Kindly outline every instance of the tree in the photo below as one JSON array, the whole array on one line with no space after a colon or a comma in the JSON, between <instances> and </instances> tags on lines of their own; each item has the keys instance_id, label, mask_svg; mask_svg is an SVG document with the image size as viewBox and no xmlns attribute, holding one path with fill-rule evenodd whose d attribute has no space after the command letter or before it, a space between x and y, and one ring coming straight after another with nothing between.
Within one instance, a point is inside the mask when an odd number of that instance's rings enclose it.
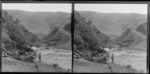
<instances>
[{"instance_id":1,"label":"tree","mask_svg":"<svg viewBox=\"0 0 150 74\"><path fill-rule=\"evenodd\" d=\"M92 24L93 23L90 19L88 22L88 24Z\"/></svg>"},{"instance_id":2,"label":"tree","mask_svg":"<svg viewBox=\"0 0 150 74\"><path fill-rule=\"evenodd\" d=\"M18 23L21 21L18 19L17 18L15 22Z\"/></svg>"}]
</instances>

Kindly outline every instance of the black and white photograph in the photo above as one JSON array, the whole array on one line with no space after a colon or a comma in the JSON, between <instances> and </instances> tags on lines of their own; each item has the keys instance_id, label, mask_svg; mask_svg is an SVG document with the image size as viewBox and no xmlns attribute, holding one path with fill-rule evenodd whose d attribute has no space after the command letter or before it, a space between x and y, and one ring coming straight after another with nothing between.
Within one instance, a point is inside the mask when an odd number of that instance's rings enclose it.
<instances>
[{"instance_id":1,"label":"black and white photograph","mask_svg":"<svg viewBox=\"0 0 150 74\"><path fill-rule=\"evenodd\" d=\"M1 62L0 67L1 72L6 73L53 73L149 73L149 34L150 6L149 2L138 2L134 1L130 2L98 1L65 1L31 0L2 0L0 3L0 39L0 60Z\"/></svg>"},{"instance_id":2,"label":"black and white photograph","mask_svg":"<svg viewBox=\"0 0 150 74\"><path fill-rule=\"evenodd\" d=\"M74 41L73 46L74 44L73 57L73 72L76 73L147 73L147 26L148 4L108 4L88 3L75 3L74 8Z\"/></svg>"},{"instance_id":3,"label":"black and white photograph","mask_svg":"<svg viewBox=\"0 0 150 74\"><path fill-rule=\"evenodd\" d=\"M72 58L71 37L71 12L72 4L70 3L2 3L2 72L55 72L59 73L63 72L68 73L72 72Z\"/></svg>"}]
</instances>

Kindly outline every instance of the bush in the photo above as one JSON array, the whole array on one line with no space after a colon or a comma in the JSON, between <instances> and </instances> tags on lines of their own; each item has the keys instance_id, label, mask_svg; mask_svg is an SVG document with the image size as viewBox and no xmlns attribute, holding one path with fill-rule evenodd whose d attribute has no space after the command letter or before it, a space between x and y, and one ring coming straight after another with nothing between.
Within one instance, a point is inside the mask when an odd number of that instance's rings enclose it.
<instances>
[{"instance_id":1,"label":"bush","mask_svg":"<svg viewBox=\"0 0 150 74\"><path fill-rule=\"evenodd\" d=\"M53 64L53 67L58 67L58 64Z\"/></svg>"},{"instance_id":2,"label":"bush","mask_svg":"<svg viewBox=\"0 0 150 74\"><path fill-rule=\"evenodd\" d=\"M129 69L133 67L131 65L127 65L127 66L125 67Z\"/></svg>"}]
</instances>

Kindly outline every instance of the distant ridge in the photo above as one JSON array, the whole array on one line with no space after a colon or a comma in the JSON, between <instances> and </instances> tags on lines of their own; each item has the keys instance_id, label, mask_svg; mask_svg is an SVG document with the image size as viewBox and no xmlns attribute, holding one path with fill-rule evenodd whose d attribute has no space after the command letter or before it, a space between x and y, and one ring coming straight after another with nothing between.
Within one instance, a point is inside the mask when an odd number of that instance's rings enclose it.
<instances>
[{"instance_id":1,"label":"distant ridge","mask_svg":"<svg viewBox=\"0 0 150 74\"><path fill-rule=\"evenodd\" d=\"M50 31L56 26L61 27L65 26L62 24L65 24L71 21L70 13L64 12L33 12L18 10L4 10L7 12L12 16L13 16L14 19L18 18L25 28L26 28L33 33L37 35L48 35L49 31Z\"/></svg>"},{"instance_id":2,"label":"distant ridge","mask_svg":"<svg viewBox=\"0 0 150 74\"><path fill-rule=\"evenodd\" d=\"M111 34L118 36L122 34L122 32L126 30L127 27L137 27L138 25L147 21L147 15L134 13L104 13L89 11L79 11L80 14L85 18L87 19L85 20L92 20L93 24L94 25L101 31L106 34L110 35Z\"/></svg>"}]
</instances>

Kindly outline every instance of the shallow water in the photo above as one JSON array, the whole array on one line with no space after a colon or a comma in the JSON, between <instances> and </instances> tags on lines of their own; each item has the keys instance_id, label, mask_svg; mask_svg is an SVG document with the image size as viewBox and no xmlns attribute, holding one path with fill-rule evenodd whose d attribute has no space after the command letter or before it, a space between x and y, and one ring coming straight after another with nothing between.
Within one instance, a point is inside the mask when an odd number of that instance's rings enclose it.
<instances>
[{"instance_id":1,"label":"shallow water","mask_svg":"<svg viewBox=\"0 0 150 74\"><path fill-rule=\"evenodd\" d=\"M115 57L115 63L122 65L126 65L124 66L128 65L132 65L132 67L140 71L143 70L145 73L147 69L146 67L147 65L146 64L147 60L146 62L147 56L146 52L131 50L124 50L122 51L115 51L111 52L114 53Z\"/></svg>"}]
</instances>

